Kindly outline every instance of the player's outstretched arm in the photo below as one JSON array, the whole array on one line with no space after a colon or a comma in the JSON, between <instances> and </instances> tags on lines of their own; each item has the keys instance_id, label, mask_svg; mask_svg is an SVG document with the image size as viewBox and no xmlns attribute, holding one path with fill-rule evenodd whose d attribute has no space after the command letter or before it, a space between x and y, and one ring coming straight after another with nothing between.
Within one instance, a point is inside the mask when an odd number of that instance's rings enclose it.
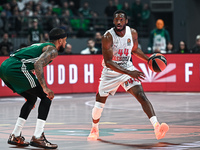
<instances>
[{"instance_id":1,"label":"player's outstretched arm","mask_svg":"<svg viewBox=\"0 0 200 150\"><path fill-rule=\"evenodd\" d=\"M143 53L143 51L139 48L138 47L136 51L132 51L132 55L133 54L139 58L145 61L146 62L148 62L149 57Z\"/></svg>"},{"instance_id":2,"label":"player's outstretched arm","mask_svg":"<svg viewBox=\"0 0 200 150\"><path fill-rule=\"evenodd\" d=\"M147 62L149 58L148 56L144 54L142 50L139 48L138 47L138 35L136 30L132 29L131 30L133 41L134 46L133 46L132 50L132 54L133 54L139 58Z\"/></svg>"},{"instance_id":3,"label":"player's outstretched arm","mask_svg":"<svg viewBox=\"0 0 200 150\"><path fill-rule=\"evenodd\" d=\"M58 55L58 52L55 47L51 46L48 46L43 48L46 50L40 55L39 59L35 62L34 66L36 75L38 79L38 80L44 91L48 96L51 99L53 99L54 95L53 91L47 88L46 80L45 82L43 67L45 66Z\"/></svg>"}]
</instances>

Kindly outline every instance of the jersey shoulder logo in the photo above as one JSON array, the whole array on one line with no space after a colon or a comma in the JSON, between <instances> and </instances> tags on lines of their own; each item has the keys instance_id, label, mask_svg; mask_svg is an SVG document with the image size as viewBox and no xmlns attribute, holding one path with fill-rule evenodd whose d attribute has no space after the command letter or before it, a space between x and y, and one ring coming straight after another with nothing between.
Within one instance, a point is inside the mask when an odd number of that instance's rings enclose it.
<instances>
[{"instance_id":1,"label":"jersey shoulder logo","mask_svg":"<svg viewBox=\"0 0 200 150\"><path fill-rule=\"evenodd\" d=\"M131 39L129 37L127 40L127 45L130 46L131 44Z\"/></svg>"}]
</instances>

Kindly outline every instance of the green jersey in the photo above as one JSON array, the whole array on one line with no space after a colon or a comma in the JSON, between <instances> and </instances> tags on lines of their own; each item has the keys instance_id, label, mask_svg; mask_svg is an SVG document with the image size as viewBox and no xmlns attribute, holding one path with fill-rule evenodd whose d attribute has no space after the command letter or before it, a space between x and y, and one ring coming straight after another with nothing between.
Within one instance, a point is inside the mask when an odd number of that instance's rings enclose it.
<instances>
[{"instance_id":1,"label":"green jersey","mask_svg":"<svg viewBox=\"0 0 200 150\"><path fill-rule=\"evenodd\" d=\"M47 42L48 43L40 43L32 44L31 46L16 50L14 53L10 55L10 57L14 57L16 58L27 65L27 69L30 70L34 69L34 64L37 60L40 55L42 54L42 50L45 46L50 45L54 46L55 48L55 45L51 43Z\"/></svg>"},{"instance_id":2,"label":"green jersey","mask_svg":"<svg viewBox=\"0 0 200 150\"><path fill-rule=\"evenodd\" d=\"M31 46L20 49L11 54L10 57L3 62L0 67L0 77L9 88L13 90L13 92L17 92L19 94L23 92L32 88L35 88L39 83L36 77L32 72L31 70L35 69L34 68L34 63L38 60L39 56L43 53L42 50L45 46L50 45L54 46L55 48L55 45L51 43L35 43L37 44L32 44Z\"/></svg>"}]
</instances>

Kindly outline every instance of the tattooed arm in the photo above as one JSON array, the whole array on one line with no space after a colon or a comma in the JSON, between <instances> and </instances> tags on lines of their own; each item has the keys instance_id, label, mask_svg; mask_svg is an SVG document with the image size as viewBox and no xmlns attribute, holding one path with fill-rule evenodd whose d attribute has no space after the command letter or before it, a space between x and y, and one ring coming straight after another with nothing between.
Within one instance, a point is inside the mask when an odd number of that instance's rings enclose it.
<instances>
[{"instance_id":1,"label":"tattooed arm","mask_svg":"<svg viewBox=\"0 0 200 150\"><path fill-rule=\"evenodd\" d=\"M58 52L55 47L51 46L47 46L43 48L43 52L44 51L40 56L38 60L34 63L35 72L39 82L43 89L43 90L47 95L47 97L51 98L49 99L53 99L54 98L54 94L53 91L48 88L45 80L44 75L43 67L44 67L52 60L58 55Z\"/></svg>"}]
</instances>

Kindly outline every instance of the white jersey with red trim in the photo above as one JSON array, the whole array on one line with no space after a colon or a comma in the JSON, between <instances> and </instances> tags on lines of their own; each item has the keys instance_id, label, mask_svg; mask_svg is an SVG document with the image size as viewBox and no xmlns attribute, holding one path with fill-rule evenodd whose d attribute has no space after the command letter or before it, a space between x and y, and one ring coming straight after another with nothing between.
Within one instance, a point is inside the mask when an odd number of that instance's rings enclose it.
<instances>
[{"instance_id":1,"label":"white jersey with red trim","mask_svg":"<svg viewBox=\"0 0 200 150\"><path fill-rule=\"evenodd\" d=\"M120 85L127 91L128 90L132 87L136 85L140 85L142 84L129 76L130 75L120 73L112 70L109 68L107 68L103 59L102 64L103 68L104 67L101 74L99 86L98 91L100 95L100 96L105 97L109 95L109 94L114 95ZM112 35L113 39L113 43L112 47L113 51L113 56L112 60L119 65L124 68L128 70L129 70L133 71L137 69L133 66L133 64L131 60L131 53L133 45L133 41L130 27L128 26L126 26L126 32L124 36L122 37L117 36L114 30L114 28L112 28L105 33L105 34L109 32Z\"/></svg>"},{"instance_id":2,"label":"white jersey with red trim","mask_svg":"<svg viewBox=\"0 0 200 150\"><path fill-rule=\"evenodd\" d=\"M124 68L128 68L133 65L131 61L131 54L133 46L134 45L133 42L130 26L126 26L125 35L122 37L119 36L115 33L114 28L112 28L109 30L107 30L105 34L109 32L112 36L113 40L112 50L113 48L113 56L112 60L122 67ZM102 65L104 67L106 67L104 62L103 60Z\"/></svg>"}]
</instances>

